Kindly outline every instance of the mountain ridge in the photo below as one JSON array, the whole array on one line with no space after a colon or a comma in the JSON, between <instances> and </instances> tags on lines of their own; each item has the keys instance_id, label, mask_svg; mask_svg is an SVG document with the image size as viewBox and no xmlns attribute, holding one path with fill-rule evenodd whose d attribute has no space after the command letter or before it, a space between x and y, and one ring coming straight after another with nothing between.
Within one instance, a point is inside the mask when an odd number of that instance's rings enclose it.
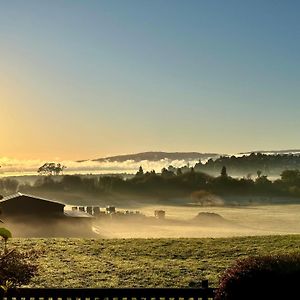
<instances>
[{"instance_id":1,"label":"mountain ridge","mask_svg":"<svg viewBox=\"0 0 300 300\"><path fill-rule=\"evenodd\" d=\"M130 160L132 160L136 162L145 160L152 161L159 161L163 159L178 160L191 160L206 159L212 157L219 157L220 155L221 154L213 153L188 152L173 152L153 151L149 151L147 152L143 152L132 154L128 154L112 156L103 158L94 159L91 161L95 161L102 162L106 161L113 162L111 161L118 162L122 162Z\"/></svg>"},{"instance_id":2,"label":"mountain ridge","mask_svg":"<svg viewBox=\"0 0 300 300\"><path fill-rule=\"evenodd\" d=\"M217 158L221 156L244 155L249 155L252 153L258 153L274 155L281 154L281 155L286 154L295 154L300 155L300 150L296 149L290 150L266 150L254 151L242 152L235 154L225 154L209 152L197 152L193 151L189 152L176 152L154 151L149 151L130 154L124 154L93 159L90 161L99 162L124 162L130 160L137 162L145 160L152 161L159 161L164 159L175 160L206 160L210 158ZM89 160L79 160L76 162L84 162Z\"/></svg>"},{"instance_id":3,"label":"mountain ridge","mask_svg":"<svg viewBox=\"0 0 300 300\"><path fill-rule=\"evenodd\" d=\"M238 154L243 154L245 155L253 153L272 154L270 155L281 154L300 154L300 149L290 149L286 150L264 150L254 151L242 152Z\"/></svg>"}]
</instances>

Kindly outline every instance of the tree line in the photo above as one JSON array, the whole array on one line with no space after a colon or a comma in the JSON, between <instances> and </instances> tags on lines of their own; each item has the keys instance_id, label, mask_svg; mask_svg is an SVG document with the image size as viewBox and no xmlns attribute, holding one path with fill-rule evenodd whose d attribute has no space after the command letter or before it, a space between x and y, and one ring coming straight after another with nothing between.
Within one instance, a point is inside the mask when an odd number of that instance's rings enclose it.
<instances>
[{"instance_id":1,"label":"tree line","mask_svg":"<svg viewBox=\"0 0 300 300\"><path fill-rule=\"evenodd\" d=\"M246 176L251 177L256 176L258 169L262 174L270 176L278 176L285 170L300 169L300 155L290 154L281 154L275 155L259 153L251 153L250 155L236 156L222 156L214 160L210 159L206 162L199 161L194 167L196 171L203 172L216 176L221 168L225 166L230 174L233 174L239 176Z\"/></svg>"},{"instance_id":2,"label":"tree line","mask_svg":"<svg viewBox=\"0 0 300 300\"><path fill-rule=\"evenodd\" d=\"M0 179L0 193L5 194L11 193L18 190L25 193L37 193L40 191L50 191L70 193L87 193L94 196L109 195L116 196L120 195L139 196L147 197L153 199L169 199L189 197L192 195L207 195L211 194L219 196L265 196L300 197L300 170L286 170L282 172L280 178L274 181L269 180L267 175L263 175L258 172L255 178L244 177L240 178L231 177L228 173L227 169L224 165L219 171L219 176L212 176L202 172L196 172L194 168L190 168L188 172L183 172L178 169L174 172L164 168L159 175L155 171L145 172L140 168L134 177L126 179L118 175L114 176L78 175L63 175L59 177L47 176L42 176L37 179L33 185L25 184L19 184L15 179ZM201 191L201 194L194 193Z\"/></svg>"}]
</instances>

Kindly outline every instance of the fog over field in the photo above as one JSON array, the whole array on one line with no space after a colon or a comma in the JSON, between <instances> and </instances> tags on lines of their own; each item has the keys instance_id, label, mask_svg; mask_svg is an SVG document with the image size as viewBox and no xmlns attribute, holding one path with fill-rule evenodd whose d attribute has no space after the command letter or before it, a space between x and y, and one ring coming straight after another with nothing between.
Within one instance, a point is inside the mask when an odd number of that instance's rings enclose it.
<instances>
[{"instance_id":1,"label":"fog over field","mask_svg":"<svg viewBox=\"0 0 300 300\"><path fill-rule=\"evenodd\" d=\"M227 207L193 207L165 206L145 206L139 210L148 217L153 216L154 209L162 209L166 211L166 220L147 219L139 221L116 221L108 220L95 222L94 229L101 237L110 238L190 238L211 237L209 238L223 237L286 234L300 234L300 205L269 205L267 206ZM217 218L212 214L202 219L195 220L195 217L202 212L206 212L218 214L221 218Z\"/></svg>"},{"instance_id":2,"label":"fog over field","mask_svg":"<svg viewBox=\"0 0 300 300\"><path fill-rule=\"evenodd\" d=\"M211 238L245 236L268 235L300 234L300 204L287 204L285 205L268 205L225 207L170 206L162 205L149 205L134 207L132 206L128 209L132 212L140 211L140 215L122 215L121 213L126 211L126 208L116 208L119 213L113 216L106 215L87 222L73 220L73 222L63 221L31 220L20 222L15 222L11 220L5 221L6 226L10 228L14 233L14 237L49 237L53 236L60 237L105 238ZM158 219L154 217L154 210L164 210L166 214L164 219ZM70 210L71 206L66 206L65 211Z\"/></svg>"},{"instance_id":3,"label":"fog over field","mask_svg":"<svg viewBox=\"0 0 300 300\"><path fill-rule=\"evenodd\" d=\"M160 170L169 166L180 167L187 165L191 166L198 161L161 159L156 160L94 161L90 160L78 162L62 160L61 165L67 165L67 169L62 172L66 174L88 174L83 176L37 175L37 170L44 162L40 160L16 160L5 158L0 159L2 177L17 175L8 179L3 178L2 192L3 196L19 192L60 202L67 205L66 209L70 210L72 206L96 206L104 208L108 205L115 206L118 211L139 211L140 214L134 216L130 214L103 215L86 223L76 222L71 225L67 222L40 224L35 221L16 224L12 222L8 224L13 230L16 236L43 236L114 238L189 238L246 236L255 235L300 234L300 198L297 184L299 175L295 170L288 171L281 179L259 174L233 178L232 174L228 175L225 167L218 166L217 176L210 176L193 168L186 167L185 173ZM162 210L166 212L165 220L154 218L154 210ZM250 154L249 158L256 162L263 157L272 161L273 157L267 157L256 154ZM88 173L101 174L114 174L123 173L123 176L99 176ZM144 167L140 175L139 165ZM137 175L125 176L124 173ZM297 158L285 156L292 160ZM147 172L153 170L157 172Z\"/></svg>"},{"instance_id":4,"label":"fog over field","mask_svg":"<svg viewBox=\"0 0 300 300\"><path fill-rule=\"evenodd\" d=\"M227 290L220 290L227 279L233 294L241 288L244 295L259 289L260 285L251 283L246 290L248 279L257 279L266 293L278 292L277 286L286 292L298 289L296 280L300 275L300 46L300 1L218 1L180 0L78 1L0 0L0 107L1 111L0 142L0 250L0 290L3 298L49 297L54 294L67 300L69 294L84 298L89 293L80 289L93 288L91 295L102 298L146 298L179 298L198 297L219 299L217 293L229 300ZM249 268L238 260L249 258ZM255 259L266 261L266 270ZM109 288L123 288L122 295ZM168 288L180 288L175 296ZM167 288L153 292L144 288ZM280 284L274 284L273 269ZM70 288L61 294L56 288ZM105 295L94 288L106 288ZM26 292L27 287L41 290ZM292 263L284 264L287 256Z\"/></svg>"}]
</instances>

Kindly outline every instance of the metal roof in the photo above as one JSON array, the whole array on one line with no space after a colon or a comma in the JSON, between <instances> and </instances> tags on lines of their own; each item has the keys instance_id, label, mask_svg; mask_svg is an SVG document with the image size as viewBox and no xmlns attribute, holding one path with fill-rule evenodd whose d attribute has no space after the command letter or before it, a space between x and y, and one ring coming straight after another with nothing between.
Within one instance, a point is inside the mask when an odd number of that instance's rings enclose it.
<instances>
[{"instance_id":1,"label":"metal roof","mask_svg":"<svg viewBox=\"0 0 300 300\"><path fill-rule=\"evenodd\" d=\"M25 197L33 198L39 200L50 202L63 205L64 207L65 205L65 204L55 200L45 199L47 198L38 197L34 195L24 194L19 192L5 197L1 200L0 201L0 205L3 202L16 198L24 196Z\"/></svg>"}]
</instances>

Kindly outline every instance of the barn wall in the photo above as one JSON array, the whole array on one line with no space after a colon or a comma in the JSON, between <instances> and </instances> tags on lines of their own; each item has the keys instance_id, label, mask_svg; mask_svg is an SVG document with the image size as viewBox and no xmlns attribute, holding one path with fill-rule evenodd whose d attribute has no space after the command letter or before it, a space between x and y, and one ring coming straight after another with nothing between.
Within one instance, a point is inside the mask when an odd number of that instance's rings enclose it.
<instances>
[{"instance_id":1,"label":"barn wall","mask_svg":"<svg viewBox=\"0 0 300 300\"><path fill-rule=\"evenodd\" d=\"M63 215L64 205L59 203L52 202L39 199L22 195L22 196L16 198L10 199L0 204L1 211L3 216L17 215L21 216L22 215L34 215L37 217L54 217Z\"/></svg>"}]
</instances>

